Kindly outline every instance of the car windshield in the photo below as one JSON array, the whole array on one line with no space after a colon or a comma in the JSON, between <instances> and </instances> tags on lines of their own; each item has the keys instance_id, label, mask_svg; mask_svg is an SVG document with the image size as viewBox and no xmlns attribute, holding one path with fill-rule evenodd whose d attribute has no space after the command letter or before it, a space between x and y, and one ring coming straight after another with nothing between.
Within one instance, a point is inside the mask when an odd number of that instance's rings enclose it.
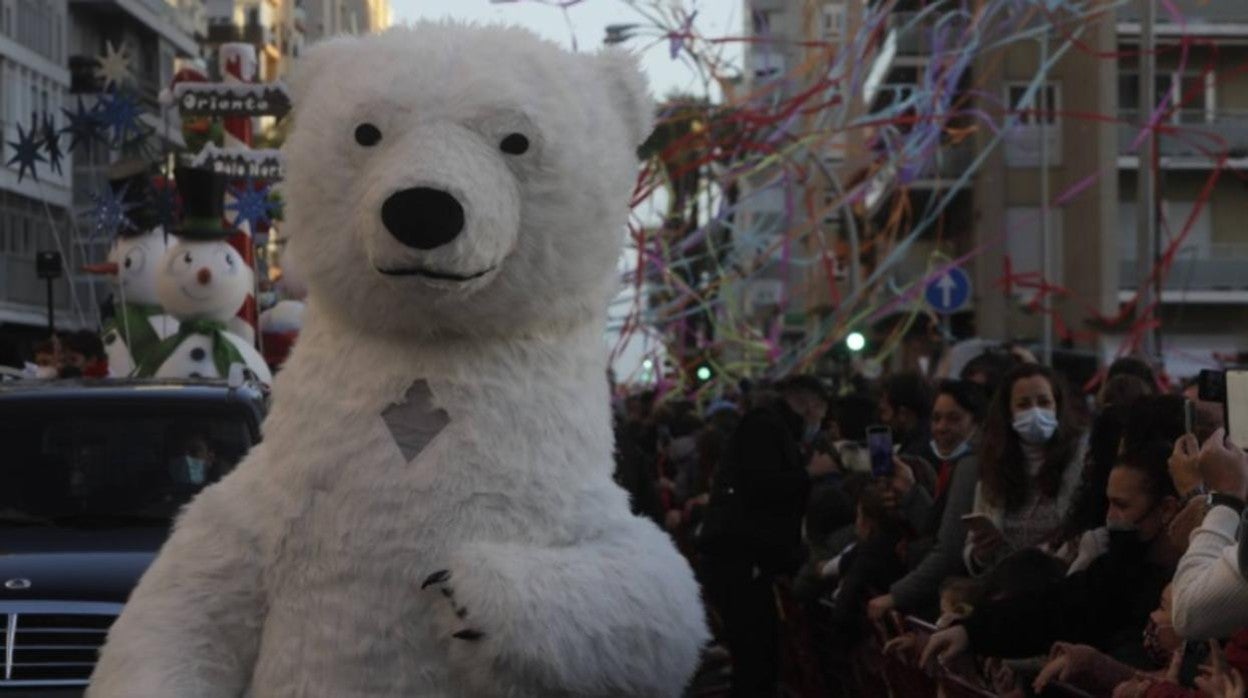
<instances>
[{"instance_id":1,"label":"car windshield","mask_svg":"<svg viewBox=\"0 0 1248 698\"><path fill-rule=\"evenodd\" d=\"M232 469L253 444L245 410L162 404L103 405L65 401L52 407L4 406L0 410L0 526L43 525L85 527L168 525L180 507L199 491Z\"/></svg>"}]
</instances>

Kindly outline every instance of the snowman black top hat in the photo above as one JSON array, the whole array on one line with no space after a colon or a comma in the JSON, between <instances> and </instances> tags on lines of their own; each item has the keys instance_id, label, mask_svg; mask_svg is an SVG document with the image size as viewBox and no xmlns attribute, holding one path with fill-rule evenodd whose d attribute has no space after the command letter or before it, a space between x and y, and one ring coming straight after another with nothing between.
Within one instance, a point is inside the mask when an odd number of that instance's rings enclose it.
<instances>
[{"instance_id":1,"label":"snowman black top hat","mask_svg":"<svg viewBox=\"0 0 1248 698\"><path fill-rule=\"evenodd\" d=\"M126 210L126 216L133 225L123 227L117 231L118 237L134 237L144 234L159 223L153 207L153 190L151 181L153 173L149 164L140 160L122 160L110 166L108 173L110 188Z\"/></svg>"},{"instance_id":2,"label":"snowman black top hat","mask_svg":"<svg viewBox=\"0 0 1248 698\"><path fill-rule=\"evenodd\" d=\"M182 219L174 234L183 239L207 241L228 239L234 232L225 223L224 214L226 183L226 177L210 170L178 166L175 170L176 185L182 202Z\"/></svg>"}]
</instances>

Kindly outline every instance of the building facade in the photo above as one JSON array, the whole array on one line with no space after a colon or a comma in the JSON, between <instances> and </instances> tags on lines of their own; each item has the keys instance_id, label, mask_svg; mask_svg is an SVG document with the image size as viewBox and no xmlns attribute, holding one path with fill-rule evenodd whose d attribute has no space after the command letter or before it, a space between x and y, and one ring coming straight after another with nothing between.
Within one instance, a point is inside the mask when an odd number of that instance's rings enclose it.
<instances>
[{"instance_id":1,"label":"building facade","mask_svg":"<svg viewBox=\"0 0 1248 698\"><path fill-rule=\"evenodd\" d=\"M37 180L28 173L19 179L18 165L0 164L0 360L9 363L36 338L47 336L47 292L45 283L36 277L35 254L43 250L61 250L69 261L72 244L69 216L72 199L71 161L66 161L61 175L40 167ZM59 116L61 107L67 104L70 75L67 67L69 12L66 0L0 0L0 151L0 163L8 163L16 153L11 143L18 141L19 127L28 133L35 118L42 121L43 115ZM53 286L55 321L59 327L74 328L86 326L92 313L83 306L82 299L70 294L71 286L64 277Z\"/></svg>"},{"instance_id":2,"label":"building facade","mask_svg":"<svg viewBox=\"0 0 1248 698\"><path fill-rule=\"evenodd\" d=\"M359 34L371 33L387 29L392 24L392 14L389 0L299 0L304 14L306 37L309 42L342 33Z\"/></svg>"},{"instance_id":3,"label":"building facade","mask_svg":"<svg viewBox=\"0 0 1248 698\"><path fill-rule=\"evenodd\" d=\"M806 342L900 240L909 238L926 211L939 210L887 272L894 290L925 276L936 263L961 258L974 283L971 302L951 319L954 333L1042 344L1046 309L1050 309L1052 345L1107 360L1129 343L1135 323L1128 304L1138 290L1136 188L1139 165L1139 3L1128 3L1096 22L1073 17L1015 17L1021 37L1030 22L1057 22L1057 31L1012 41L979 54L959 77L944 120L938 148L904 178L883 163L900 159L881 151L883 129L908 134L904 115L922 125L933 116L901 108L909 95L932 85L934 25L943 15L923 12L923 2L892 2L883 21L875 20L878 3L796 0L746 0L745 80L752 100L769 95L775 105L808 88L821 76L806 72L816 50L847 51L868 67L865 81L838 103L850 112L806 126L804 133L872 113L903 125L854 127L832 141L829 154L805 153L806 164L822 157L837 178L822 194L835 202L845 187L871 178L868 196L844 214L823 221L789 220L775 230L822 226L823 243L839 252L833 284L826 268L783 270L774 263L741 286L739 307L755 314L761 332L776 318L765 310L787 301L785 334ZM1248 78L1235 68L1248 58L1248 5L1179 0L1181 21L1157 11L1158 99L1169 98L1159 139L1157 259L1174 254L1160 294L1161 355L1171 376L1187 376L1248 344L1248 333L1237 331L1248 317L1248 228L1241 224L1248 205L1238 178L1215 174L1248 163ZM774 173L761 173L750 182L760 195L741 209L754 231L786 210L781 188L767 186ZM1061 37L1078 32L1079 48L1063 50ZM977 128L971 113L982 114L995 128ZM860 243L856 266L849 257L853 237ZM819 193L798 189L798 198Z\"/></svg>"}]
</instances>

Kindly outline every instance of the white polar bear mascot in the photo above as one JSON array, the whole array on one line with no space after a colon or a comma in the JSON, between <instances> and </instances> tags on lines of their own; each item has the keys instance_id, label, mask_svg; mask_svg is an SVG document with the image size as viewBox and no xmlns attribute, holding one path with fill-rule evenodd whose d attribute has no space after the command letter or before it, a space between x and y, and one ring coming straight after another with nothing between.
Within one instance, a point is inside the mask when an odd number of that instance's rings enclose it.
<instances>
[{"instance_id":1,"label":"white polar bear mascot","mask_svg":"<svg viewBox=\"0 0 1248 698\"><path fill-rule=\"evenodd\" d=\"M393 29L376 37L337 37L307 52L292 79L296 124L286 146L290 250L309 283L306 325L286 367L277 377L263 440L232 473L194 499L109 634L88 693L90 697L318 696L333 697L679 696L694 671L707 633L699 592L688 565L656 525L630 515L626 493L614 484L604 325L637 168L635 150L650 130L653 109L635 61L623 53L573 55L520 29L440 23Z\"/></svg>"}]
</instances>

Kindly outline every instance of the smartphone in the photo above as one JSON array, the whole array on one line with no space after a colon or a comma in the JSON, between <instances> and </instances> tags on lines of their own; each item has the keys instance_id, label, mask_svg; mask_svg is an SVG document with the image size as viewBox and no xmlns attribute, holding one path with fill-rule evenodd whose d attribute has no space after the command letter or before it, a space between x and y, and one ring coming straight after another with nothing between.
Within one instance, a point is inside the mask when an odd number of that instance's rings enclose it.
<instances>
[{"instance_id":1,"label":"smartphone","mask_svg":"<svg viewBox=\"0 0 1248 698\"><path fill-rule=\"evenodd\" d=\"M1200 371L1197 384L1198 392L1198 398L1202 401L1208 402L1223 403L1226 399L1226 376L1225 371L1206 369Z\"/></svg>"},{"instance_id":2,"label":"smartphone","mask_svg":"<svg viewBox=\"0 0 1248 698\"><path fill-rule=\"evenodd\" d=\"M887 478L893 476L893 446L891 430L887 425L872 425L867 428L867 443L873 476L879 478Z\"/></svg>"},{"instance_id":3,"label":"smartphone","mask_svg":"<svg viewBox=\"0 0 1248 698\"><path fill-rule=\"evenodd\" d=\"M1242 446L1248 446L1248 369L1232 369L1225 372L1225 412L1227 435L1232 437Z\"/></svg>"}]
</instances>

